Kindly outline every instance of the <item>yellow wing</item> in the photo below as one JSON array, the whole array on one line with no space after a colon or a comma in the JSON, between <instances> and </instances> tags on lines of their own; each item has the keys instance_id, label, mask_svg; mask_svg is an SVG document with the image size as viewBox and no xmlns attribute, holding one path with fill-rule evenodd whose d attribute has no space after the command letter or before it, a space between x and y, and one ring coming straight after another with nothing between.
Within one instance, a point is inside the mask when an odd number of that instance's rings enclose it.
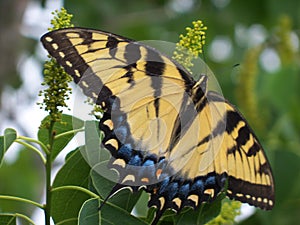
<instances>
[{"instance_id":1,"label":"yellow wing","mask_svg":"<svg viewBox=\"0 0 300 225\"><path fill-rule=\"evenodd\" d=\"M191 192L187 198L191 200L193 206L197 206L202 200L206 200L214 199L219 192L224 186L227 179L228 181L227 195L231 198L265 209L272 209L275 200L274 185L273 177L270 165L258 140L246 121L236 108L225 100L221 95L211 91L207 93L205 102L202 109L199 113L197 119L193 122L200 124L200 130L198 142L196 146L185 153L186 157L181 161L186 165L180 171L179 176L183 176L185 179L200 180L205 183L209 180L211 181L203 191L206 196L200 196L198 192ZM191 202L176 199L175 203L180 208L185 204L191 204ZM174 155L179 154L183 158L181 154L172 150L170 158Z\"/></svg>"},{"instance_id":2,"label":"yellow wing","mask_svg":"<svg viewBox=\"0 0 300 225\"><path fill-rule=\"evenodd\" d=\"M90 97L105 110L103 117L100 121L100 128L104 133L103 145L111 152L112 156L110 166L118 170L120 177L120 182L112 191L111 195L123 187L131 187L134 191L141 187L151 194L149 206L155 205L158 209L153 225L157 223L160 217L168 207L178 211L185 206L198 207L202 202L213 200L228 184L227 195L232 198L257 206L263 209L271 209L274 204L274 184L270 166L260 145L257 138L245 120L238 111L218 94L214 92L206 92L207 77L202 75L198 82L194 81L188 72L174 61L153 48L123 37L102 31L80 28L68 28L47 33L41 39L44 46L57 61L74 79L86 95Z\"/></svg>"}]
</instances>

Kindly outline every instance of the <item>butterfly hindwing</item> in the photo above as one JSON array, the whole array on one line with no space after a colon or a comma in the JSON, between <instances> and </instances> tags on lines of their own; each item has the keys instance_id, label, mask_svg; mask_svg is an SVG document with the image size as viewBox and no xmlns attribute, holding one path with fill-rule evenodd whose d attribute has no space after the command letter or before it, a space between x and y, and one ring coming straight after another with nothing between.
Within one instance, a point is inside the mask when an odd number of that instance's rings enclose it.
<instances>
[{"instance_id":1,"label":"butterfly hindwing","mask_svg":"<svg viewBox=\"0 0 300 225\"><path fill-rule=\"evenodd\" d=\"M197 83L184 68L168 57L150 47L118 35L96 30L81 28L68 28L47 33L41 39L44 46L48 51L83 90L85 94L104 109L104 114L100 121L100 129L105 134L102 143L111 153L110 167L115 168L119 173L120 179L113 192L123 187L129 186L133 191L143 188L152 195L148 205L158 207L156 217L152 224L156 224L165 210L169 208L179 211L185 206L198 207L202 202L211 201L227 186L227 195L231 198L239 200L264 209L271 209L274 204L274 185L270 166L263 150L257 138L241 114L219 94L206 90L207 77L202 75Z\"/></svg>"},{"instance_id":2,"label":"butterfly hindwing","mask_svg":"<svg viewBox=\"0 0 300 225\"><path fill-rule=\"evenodd\" d=\"M235 107L226 100L224 100L225 113L223 119L226 123L226 128L223 134L223 141L221 146L220 153L215 159L215 165L223 165L225 160L227 164L228 184L227 195L231 198L239 200L264 209L271 209L274 204L274 183L271 168L263 149L256 136L245 119ZM221 99L220 95L214 92L208 92L208 98L217 99ZM211 101L211 104L215 104L215 101Z\"/></svg>"}]
</instances>

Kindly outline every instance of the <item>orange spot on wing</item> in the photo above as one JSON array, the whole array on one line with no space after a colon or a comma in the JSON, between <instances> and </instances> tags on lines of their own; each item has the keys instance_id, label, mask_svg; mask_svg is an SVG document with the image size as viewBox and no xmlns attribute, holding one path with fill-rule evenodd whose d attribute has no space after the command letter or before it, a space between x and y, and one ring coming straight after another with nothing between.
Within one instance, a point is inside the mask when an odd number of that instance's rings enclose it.
<instances>
[{"instance_id":1,"label":"orange spot on wing","mask_svg":"<svg viewBox=\"0 0 300 225\"><path fill-rule=\"evenodd\" d=\"M145 177L141 179L142 182L149 183L149 178Z\"/></svg>"},{"instance_id":2,"label":"orange spot on wing","mask_svg":"<svg viewBox=\"0 0 300 225\"><path fill-rule=\"evenodd\" d=\"M159 179L159 178L162 173L162 169L158 169L156 172L157 179Z\"/></svg>"}]
</instances>

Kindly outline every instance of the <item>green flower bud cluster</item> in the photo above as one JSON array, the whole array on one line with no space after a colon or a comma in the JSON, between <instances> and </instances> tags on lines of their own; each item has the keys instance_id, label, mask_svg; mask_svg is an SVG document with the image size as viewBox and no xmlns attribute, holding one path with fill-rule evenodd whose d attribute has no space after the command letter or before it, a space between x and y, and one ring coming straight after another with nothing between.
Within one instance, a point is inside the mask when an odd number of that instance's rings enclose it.
<instances>
[{"instance_id":1,"label":"green flower bud cluster","mask_svg":"<svg viewBox=\"0 0 300 225\"><path fill-rule=\"evenodd\" d=\"M280 58L283 65L288 65L292 64L297 57L296 56L295 52L295 48L293 45L291 35L293 26L292 21L290 17L286 15L283 15L279 20L275 34L276 34L276 40L279 42L275 45L276 47Z\"/></svg>"},{"instance_id":2,"label":"green flower bud cluster","mask_svg":"<svg viewBox=\"0 0 300 225\"><path fill-rule=\"evenodd\" d=\"M187 31L186 35L181 34L179 37L180 39L178 43L176 45L176 49L174 52L173 58L190 71L190 68L194 66L193 65L192 60L198 57L203 51L203 46L205 43L205 32L208 28L202 24L204 23L200 20L192 22L194 28L187 27L186 30Z\"/></svg>"},{"instance_id":3,"label":"green flower bud cluster","mask_svg":"<svg viewBox=\"0 0 300 225\"><path fill-rule=\"evenodd\" d=\"M44 81L41 85L48 87L40 92L38 96L43 96L43 102L38 104L42 110L43 109L49 112L51 122L55 122L60 121L63 107L68 107L65 101L69 99L69 94L71 94L71 89L68 84L72 79L64 70L54 59L49 56L50 60L46 61L44 65ZM52 28L49 28L49 31L55 30L63 28L72 27L71 21L72 15L68 14L66 10L63 8L59 11L57 10L53 13L55 17L51 20ZM45 123L44 126L48 126Z\"/></svg>"},{"instance_id":4,"label":"green flower bud cluster","mask_svg":"<svg viewBox=\"0 0 300 225\"><path fill-rule=\"evenodd\" d=\"M52 28L48 28L49 31L57 30L59 29L73 27L75 26L71 23L71 20L73 16L72 14L68 14L66 9L65 8L61 8L61 10L56 10L53 12L51 13L55 16L54 17L51 21Z\"/></svg>"},{"instance_id":5,"label":"green flower bud cluster","mask_svg":"<svg viewBox=\"0 0 300 225\"><path fill-rule=\"evenodd\" d=\"M72 81L72 78L66 73L62 67L58 65L54 59L51 59L44 64L44 82L41 84L48 87L46 89L41 91L39 95L44 97L43 99L43 103L40 103L41 108L44 108L50 114L53 121L59 121L61 116L62 111L61 107L67 107L65 101L69 99L69 94L71 94L71 89L68 85L68 82Z\"/></svg>"},{"instance_id":6,"label":"green flower bud cluster","mask_svg":"<svg viewBox=\"0 0 300 225\"><path fill-rule=\"evenodd\" d=\"M240 211L241 203L237 201L228 201L230 200L223 202L220 214L215 218L207 223L205 224L208 225L231 225L235 224L235 222L234 220L236 216L240 215L241 212Z\"/></svg>"}]
</instances>

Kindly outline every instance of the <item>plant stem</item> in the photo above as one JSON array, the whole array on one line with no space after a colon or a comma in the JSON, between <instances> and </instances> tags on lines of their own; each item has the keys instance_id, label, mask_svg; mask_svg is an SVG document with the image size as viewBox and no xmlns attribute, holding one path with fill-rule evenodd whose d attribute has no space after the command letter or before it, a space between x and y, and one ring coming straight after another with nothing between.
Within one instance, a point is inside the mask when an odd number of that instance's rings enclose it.
<instances>
[{"instance_id":1,"label":"plant stem","mask_svg":"<svg viewBox=\"0 0 300 225\"><path fill-rule=\"evenodd\" d=\"M37 153L43 162L45 164L46 164L46 160L43 154L35 147L27 143L17 139L16 138L15 142L20 144L26 147L31 150L32 150Z\"/></svg>"},{"instance_id":2,"label":"plant stem","mask_svg":"<svg viewBox=\"0 0 300 225\"><path fill-rule=\"evenodd\" d=\"M44 206L43 205L31 200L23 198L12 196L4 195L0 195L0 199L7 200L12 200L22 202L28 203L38 207L42 209L44 209Z\"/></svg>"},{"instance_id":3,"label":"plant stem","mask_svg":"<svg viewBox=\"0 0 300 225\"><path fill-rule=\"evenodd\" d=\"M72 134L76 134L76 133L84 131L84 128L80 128L78 129L72 130L59 134L54 137L54 139L56 139Z\"/></svg>"},{"instance_id":4,"label":"plant stem","mask_svg":"<svg viewBox=\"0 0 300 225\"><path fill-rule=\"evenodd\" d=\"M49 154L47 155L46 172L46 197L45 214L45 223L46 225L50 225L51 217L51 169L52 165L51 160L51 154Z\"/></svg>"},{"instance_id":5,"label":"plant stem","mask_svg":"<svg viewBox=\"0 0 300 225\"><path fill-rule=\"evenodd\" d=\"M41 141L31 138L23 136L19 136L18 139L24 140L26 141L35 143L39 145L46 154L49 153L48 149Z\"/></svg>"},{"instance_id":6,"label":"plant stem","mask_svg":"<svg viewBox=\"0 0 300 225\"><path fill-rule=\"evenodd\" d=\"M18 213L14 214L18 217L23 219L29 222L30 224L35 225L34 221L30 219L30 218L25 215Z\"/></svg>"},{"instance_id":7,"label":"plant stem","mask_svg":"<svg viewBox=\"0 0 300 225\"><path fill-rule=\"evenodd\" d=\"M77 190L87 194L93 198L99 198L99 196L92 192L87 189L83 188L84 187L77 186L67 185L69 186L65 186L57 187L52 189L52 192L57 191L65 190L70 189Z\"/></svg>"},{"instance_id":8,"label":"plant stem","mask_svg":"<svg viewBox=\"0 0 300 225\"><path fill-rule=\"evenodd\" d=\"M53 129L54 125L55 122L52 120L49 127L49 151L46 156L46 196L45 215L45 225L50 225L51 219L51 190L52 188L51 183L51 179L52 161L52 156L51 152L52 152L53 143L55 134Z\"/></svg>"}]
</instances>

